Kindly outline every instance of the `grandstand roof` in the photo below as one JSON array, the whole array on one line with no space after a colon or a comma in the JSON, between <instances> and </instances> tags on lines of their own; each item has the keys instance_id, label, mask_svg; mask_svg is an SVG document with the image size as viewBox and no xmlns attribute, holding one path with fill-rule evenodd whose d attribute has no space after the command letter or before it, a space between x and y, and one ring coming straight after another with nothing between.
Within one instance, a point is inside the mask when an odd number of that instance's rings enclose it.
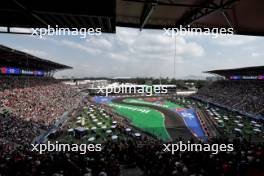
<instances>
[{"instance_id":1,"label":"grandstand roof","mask_svg":"<svg viewBox=\"0 0 264 176\"><path fill-rule=\"evenodd\" d=\"M52 26L58 25L60 27L81 27L92 28L101 27L103 32L115 32L115 27L120 26L129 27L158 29L167 28L176 28L180 25L187 26L187 25L214 28L215 27L234 27L235 33L239 34L264 36L264 10L263 12L264 1L258 0L170 0L91 0L87 1L77 0L73 1L51 0L42 1L30 0L25 1L19 0L2 0L0 11L0 26L13 27L25 27L30 28L43 27L47 27L48 24Z\"/></svg>"},{"instance_id":2,"label":"grandstand roof","mask_svg":"<svg viewBox=\"0 0 264 176\"><path fill-rule=\"evenodd\" d=\"M207 71L204 73L216 74L222 76L229 77L227 76L237 75L252 76L263 75L264 73L264 66L256 66L254 67L235 68L231 69L215 70Z\"/></svg>"},{"instance_id":3,"label":"grandstand roof","mask_svg":"<svg viewBox=\"0 0 264 176\"><path fill-rule=\"evenodd\" d=\"M0 26L11 27L36 28L45 28L49 25L52 27L56 27L56 25L61 28L102 28L102 32L115 32L115 0L86 0L88 1L80 0L69 1L59 0L47 0L43 1L35 0L1 0L0 6Z\"/></svg>"},{"instance_id":4,"label":"grandstand roof","mask_svg":"<svg viewBox=\"0 0 264 176\"><path fill-rule=\"evenodd\" d=\"M236 34L257 35L264 35L264 23L262 22L264 17L264 10L263 12L264 1L256 0L176 0L117 0L117 25L130 27L145 28L158 28L156 29L179 27L179 25L187 26L187 25L213 28L214 27L234 27Z\"/></svg>"},{"instance_id":5,"label":"grandstand roof","mask_svg":"<svg viewBox=\"0 0 264 176\"><path fill-rule=\"evenodd\" d=\"M21 51L16 50L2 45L0 45L0 66L18 67L21 68L40 69L46 71L50 71L62 69L66 69L73 68L68 66L50 61L49 60L45 60L40 58Z\"/></svg>"}]
</instances>

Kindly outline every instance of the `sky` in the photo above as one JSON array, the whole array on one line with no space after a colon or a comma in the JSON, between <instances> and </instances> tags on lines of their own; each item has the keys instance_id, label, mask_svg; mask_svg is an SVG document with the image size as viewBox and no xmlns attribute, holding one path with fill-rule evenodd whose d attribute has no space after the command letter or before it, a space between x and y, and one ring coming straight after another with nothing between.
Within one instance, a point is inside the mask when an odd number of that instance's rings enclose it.
<instances>
[{"instance_id":1,"label":"sky","mask_svg":"<svg viewBox=\"0 0 264 176\"><path fill-rule=\"evenodd\" d=\"M210 70L264 65L264 37L232 35L224 36L214 36L196 35L176 36L176 47L175 44L175 38L164 34L164 30L147 30L139 31L139 29L125 28L118 27L115 34L103 34L99 36L88 36L84 39L79 36L44 36L42 39L37 36L10 34L0 34L0 44L26 52L39 57L71 66L73 69L57 72L54 76L58 78L65 76L70 77L161 77L174 77L173 72L174 57L176 53L175 66L175 78L180 79L199 79L204 78L208 75L202 72Z\"/></svg>"}]
</instances>

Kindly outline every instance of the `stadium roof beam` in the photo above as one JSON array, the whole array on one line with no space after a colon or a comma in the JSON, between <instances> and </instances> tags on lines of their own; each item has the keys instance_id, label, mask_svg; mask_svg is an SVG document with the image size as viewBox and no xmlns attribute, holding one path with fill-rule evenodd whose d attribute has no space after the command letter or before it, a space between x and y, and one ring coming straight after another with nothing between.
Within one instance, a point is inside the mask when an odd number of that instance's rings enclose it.
<instances>
[{"instance_id":1,"label":"stadium roof beam","mask_svg":"<svg viewBox=\"0 0 264 176\"><path fill-rule=\"evenodd\" d=\"M142 30L149 19L151 15L155 9L158 3L158 0L153 0L151 3L145 4L140 18L140 30Z\"/></svg>"},{"instance_id":2,"label":"stadium roof beam","mask_svg":"<svg viewBox=\"0 0 264 176\"><path fill-rule=\"evenodd\" d=\"M203 5L189 4L177 3L172 0L167 0L170 2L166 2L164 1L160 0L157 2L159 6L165 6L174 7L172 6L176 7L180 7L187 8L185 7L194 8L201 8L212 9L216 9L216 7L210 6L205 6L207 5L201 6ZM124 1L131 2L140 3L149 4L152 2L141 0L122 0ZM230 8L226 8L224 9L228 9Z\"/></svg>"},{"instance_id":3,"label":"stadium roof beam","mask_svg":"<svg viewBox=\"0 0 264 176\"><path fill-rule=\"evenodd\" d=\"M96 26L94 22L94 18L92 17L88 17L90 23L93 28L95 28L95 26Z\"/></svg>"},{"instance_id":4,"label":"stadium roof beam","mask_svg":"<svg viewBox=\"0 0 264 176\"><path fill-rule=\"evenodd\" d=\"M229 16L225 11L223 11L221 12L229 26L234 29L234 33L236 31L235 26L232 22L232 21Z\"/></svg>"},{"instance_id":5,"label":"stadium roof beam","mask_svg":"<svg viewBox=\"0 0 264 176\"><path fill-rule=\"evenodd\" d=\"M221 10L228 8L236 2L240 1L238 0L221 0L219 4L217 4L211 1L211 0L207 0L202 3L202 8L194 8L193 10L189 10L191 11L185 13L182 18L181 18L177 21L176 26L182 25L185 26L192 24L195 21L201 18L210 14L218 11ZM205 7L211 7L209 8L203 8Z\"/></svg>"},{"instance_id":6,"label":"stadium roof beam","mask_svg":"<svg viewBox=\"0 0 264 176\"><path fill-rule=\"evenodd\" d=\"M53 15L48 14L46 15L50 18L53 23L55 23L55 27L57 23L58 26L63 26L63 25L62 21L58 19L59 18Z\"/></svg>"},{"instance_id":7,"label":"stadium roof beam","mask_svg":"<svg viewBox=\"0 0 264 176\"><path fill-rule=\"evenodd\" d=\"M55 21L56 20L58 20L52 16L51 16L47 14L48 15L46 15L43 17L41 18L44 19L51 27L56 28L56 24L57 25Z\"/></svg>"},{"instance_id":8,"label":"stadium roof beam","mask_svg":"<svg viewBox=\"0 0 264 176\"><path fill-rule=\"evenodd\" d=\"M45 25L48 26L48 23L43 19L36 14L32 12L33 11L29 9L22 4L16 0L13 0L14 3L22 9L23 9L24 12L27 13L32 16L40 22Z\"/></svg>"},{"instance_id":9,"label":"stadium roof beam","mask_svg":"<svg viewBox=\"0 0 264 176\"><path fill-rule=\"evenodd\" d=\"M107 26L109 31L112 31L111 18L108 17L107 20Z\"/></svg>"},{"instance_id":10,"label":"stadium roof beam","mask_svg":"<svg viewBox=\"0 0 264 176\"><path fill-rule=\"evenodd\" d=\"M97 18L99 23L100 28L104 28L103 21L102 22L102 17L99 17Z\"/></svg>"},{"instance_id":11,"label":"stadium roof beam","mask_svg":"<svg viewBox=\"0 0 264 176\"><path fill-rule=\"evenodd\" d=\"M86 17L80 17L77 19L79 19L82 26L88 26L88 24L86 20L85 21Z\"/></svg>"},{"instance_id":12,"label":"stadium roof beam","mask_svg":"<svg viewBox=\"0 0 264 176\"><path fill-rule=\"evenodd\" d=\"M69 19L74 23L74 27L75 26L78 28L82 28L82 27L79 21L78 22L78 18L74 18L71 14L69 17Z\"/></svg>"},{"instance_id":13,"label":"stadium roof beam","mask_svg":"<svg viewBox=\"0 0 264 176\"><path fill-rule=\"evenodd\" d=\"M70 28L72 23L71 23L66 15L62 15L61 18L63 19L65 26L68 26L66 27Z\"/></svg>"}]
</instances>

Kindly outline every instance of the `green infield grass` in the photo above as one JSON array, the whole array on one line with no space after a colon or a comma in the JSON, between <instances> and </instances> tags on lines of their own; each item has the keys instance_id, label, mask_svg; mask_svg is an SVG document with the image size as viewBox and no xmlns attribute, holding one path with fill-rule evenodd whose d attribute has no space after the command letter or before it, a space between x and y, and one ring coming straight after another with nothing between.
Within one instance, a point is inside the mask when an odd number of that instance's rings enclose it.
<instances>
[{"instance_id":1,"label":"green infield grass","mask_svg":"<svg viewBox=\"0 0 264 176\"><path fill-rule=\"evenodd\" d=\"M170 137L166 129L165 124L165 119L164 115L160 112L156 110L150 108L131 105L126 105L115 103L109 103L108 105L111 107L119 114L130 120L133 125L138 128L142 129L142 130L151 134L165 141L171 140L170 139Z\"/></svg>"}]
</instances>

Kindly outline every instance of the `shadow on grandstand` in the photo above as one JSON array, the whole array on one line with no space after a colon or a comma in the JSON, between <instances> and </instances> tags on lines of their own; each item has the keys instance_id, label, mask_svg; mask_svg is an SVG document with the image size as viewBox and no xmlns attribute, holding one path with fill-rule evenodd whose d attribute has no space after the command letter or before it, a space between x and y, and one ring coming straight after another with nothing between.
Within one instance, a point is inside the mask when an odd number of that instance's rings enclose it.
<instances>
[{"instance_id":1,"label":"shadow on grandstand","mask_svg":"<svg viewBox=\"0 0 264 176\"><path fill-rule=\"evenodd\" d=\"M0 84L1 83L1 89L2 91L8 89L8 90L16 88L16 89L23 88L27 88L41 86L45 86L57 83L54 78L48 77L39 77L21 76L11 76L13 77L7 76L1 76ZM10 84L5 84L5 82L7 82ZM49 82L49 80L52 81L54 82ZM22 82L23 82L23 84L19 84ZM59 83L59 80L58 81Z\"/></svg>"},{"instance_id":2,"label":"shadow on grandstand","mask_svg":"<svg viewBox=\"0 0 264 176\"><path fill-rule=\"evenodd\" d=\"M45 132L48 128L49 127L44 124L44 122L38 122L30 120L28 121L24 119L16 117L13 115L9 113L3 112L5 113L1 113L0 118L0 127L1 131L0 132L0 136L1 144L3 144L7 145L12 148L21 147L30 146L34 138Z\"/></svg>"}]
</instances>

